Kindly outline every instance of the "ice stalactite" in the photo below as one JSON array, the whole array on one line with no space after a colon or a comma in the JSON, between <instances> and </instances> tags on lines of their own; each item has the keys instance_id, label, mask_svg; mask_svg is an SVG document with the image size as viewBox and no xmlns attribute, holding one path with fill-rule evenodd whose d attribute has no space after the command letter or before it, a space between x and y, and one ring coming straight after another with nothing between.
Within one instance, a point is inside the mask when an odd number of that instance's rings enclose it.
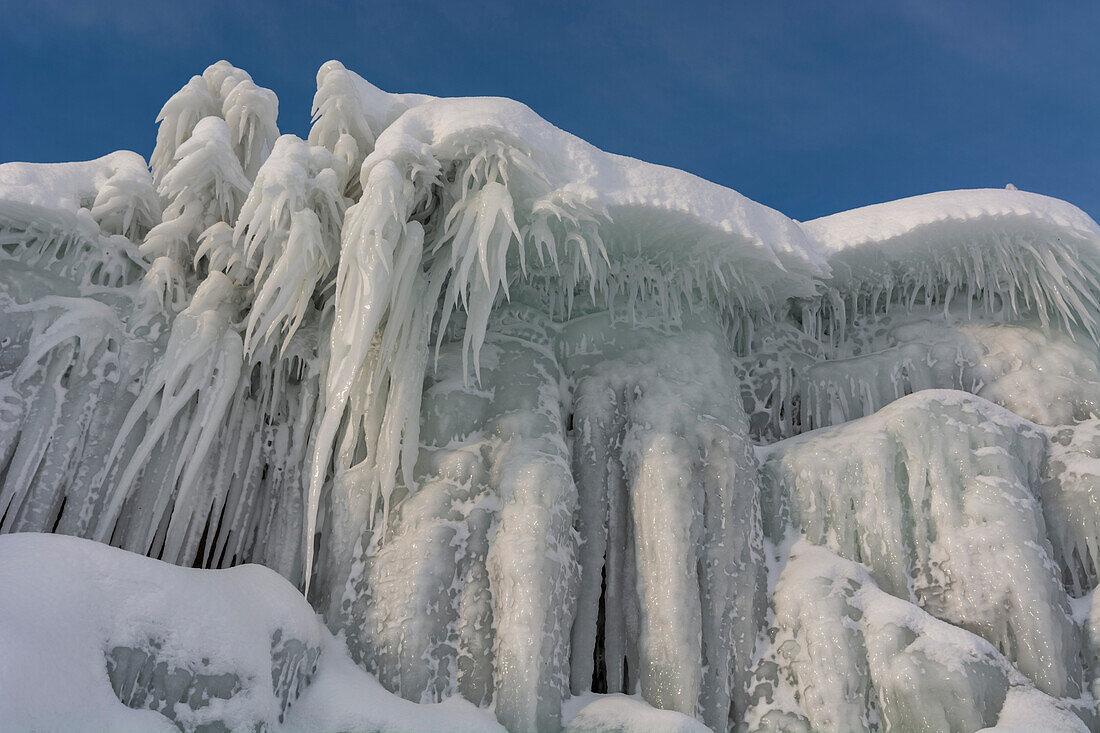
<instances>
[{"instance_id":1,"label":"ice stalactite","mask_svg":"<svg viewBox=\"0 0 1100 733\"><path fill-rule=\"evenodd\" d=\"M41 531L57 528L87 529L95 504L89 466L103 463L112 413L117 413L119 402L125 403L126 371L119 359L126 335L116 315L108 306L87 298L54 296L9 308L17 325L22 321L31 335L25 356L10 378L4 439L0 443L0 458L3 462L4 487L0 495L0 513L4 530Z\"/></svg>"},{"instance_id":2,"label":"ice stalactite","mask_svg":"<svg viewBox=\"0 0 1100 733\"><path fill-rule=\"evenodd\" d=\"M322 65L317 74L317 91L314 97L312 109L313 124L308 139L311 145L323 147L344 160L353 174L358 172L364 160L373 150L378 135L408 109L431 99L427 95L411 94L392 94L384 92L354 73L347 70L340 62L333 60ZM357 175L352 175L347 182L347 194L357 198L362 193L361 182Z\"/></svg>"},{"instance_id":3,"label":"ice stalactite","mask_svg":"<svg viewBox=\"0 0 1100 733\"><path fill-rule=\"evenodd\" d=\"M199 122L207 117L219 117L226 121L232 146L244 173L251 180L271 150L278 135L277 121L278 101L273 91L256 86L248 73L224 61L220 61L206 68L202 76L195 76L165 103L157 118L159 124L156 145L150 157L150 165L155 181L160 184L179 159L178 148L190 138Z\"/></svg>"},{"instance_id":4,"label":"ice stalactite","mask_svg":"<svg viewBox=\"0 0 1100 733\"><path fill-rule=\"evenodd\" d=\"M264 346L284 350L308 313L318 315L326 309L318 292L331 285L336 269L338 248L347 202L341 193L347 172L342 160L289 134L278 138L271 155L260 170L236 221L231 242L225 230L210 233L209 247L203 252L213 267L216 261L238 283L251 286L251 298L246 327L247 349L254 359L265 355Z\"/></svg>"},{"instance_id":5,"label":"ice stalactite","mask_svg":"<svg viewBox=\"0 0 1100 733\"><path fill-rule=\"evenodd\" d=\"M1046 198L1020 192L1004 197L1000 191L982 190L959 196L947 191L844 212L808 222L804 228L830 252L832 298L822 302L833 311L825 321L837 324L864 314L895 308L910 309L919 304L936 305L947 314L954 302L963 304L969 318L976 309L1012 321L1035 317L1045 328L1053 324L1085 330L1095 341L1100 311L1094 285L1100 274L1100 255L1095 246L1097 231L1095 222L1079 210L1050 207Z\"/></svg>"},{"instance_id":6,"label":"ice stalactite","mask_svg":"<svg viewBox=\"0 0 1100 733\"><path fill-rule=\"evenodd\" d=\"M1066 425L1086 418L1100 410L1100 356L1095 341L1080 331L1066 333L1052 332L1033 322L1006 324L973 322L950 325L932 320L896 318L894 324L886 323L886 333L870 341L861 353L844 359L826 360L806 367L797 388L801 395L801 424L807 428L831 425L869 415L902 396L925 389L961 389L1001 405L1027 419L1046 425Z\"/></svg>"},{"instance_id":7,"label":"ice stalactite","mask_svg":"<svg viewBox=\"0 0 1100 733\"><path fill-rule=\"evenodd\" d=\"M239 276L242 258L231 232L241 210L270 220L281 253L292 228L297 252L334 251L345 205L340 193L347 168L321 148L305 152L318 162L306 175L280 164L255 187L242 170L239 155L251 166L267 156L276 105L242 73L222 63L208 69L210 89L238 90L225 109L235 108L235 136L222 119L181 93L163 127L181 126L160 176L160 190L168 202L163 216L145 165L127 152L59 170L51 180L28 175L35 167L13 171L27 180L16 200L3 202L6 276L17 277L22 267L52 281L4 287L15 341L26 345L19 368L4 375L11 396L4 414L4 527L88 535L175 562L217 567L255 558L294 578L303 575L302 477L319 386L313 334L294 336L302 319L320 320L319 311L309 306L312 288L275 282L309 276L308 270L273 261L258 286L249 278L236 281L218 271L220 265ZM280 327L278 359L267 349L246 363L244 313ZM143 251L115 231L144 239ZM259 351L272 329L258 335L252 350ZM286 205L303 224L291 228ZM288 203L284 192L307 189ZM325 180L337 193L326 200ZM259 290L261 308L252 311Z\"/></svg>"},{"instance_id":8,"label":"ice stalactite","mask_svg":"<svg viewBox=\"0 0 1100 733\"><path fill-rule=\"evenodd\" d=\"M163 358L156 364L119 428L114 447L106 459L108 469L96 483L109 481L93 537L107 543L120 529L117 525L125 501L135 502L136 507L126 513L123 546L145 553L154 552L154 543L163 543L163 550L154 554L179 562L179 550L191 519L189 508L200 500L193 495L216 487L201 483L203 465L229 408L243 362L243 348L239 335L230 327L236 308L236 294L229 279L217 274L203 281L186 309L174 320ZM165 485L178 487L172 494L162 490ZM158 536L165 521L163 540Z\"/></svg>"},{"instance_id":9,"label":"ice stalactite","mask_svg":"<svg viewBox=\"0 0 1100 733\"><path fill-rule=\"evenodd\" d=\"M575 268L596 266L601 241L591 241L579 233L553 241L538 238L565 215L560 209L543 206L535 218L541 227L519 231L513 189L528 193L545 187L524 152L503 145L472 146L458 150L459 160L439 161L429 150L398 137L396 161L376 152L363 164L363 200L349 210L341 244L326 390L326 412L319 429L310 488L310 523L314 521L332 453L337 487L344 472L354 468L369 476L368 501L353 520L338 516L356 503L333 496L335 520L350 526L372 521L376 507L387 511L398 473L406 487L416 487L413 471L418 445L420 387L429 359L429 340L434 327L437 350L457 310L466 314L462 339L462 371L464 378L480 379L480 353L490 315L500 296L507 297L510 283L524 272L529 243L540 255Z\"/></svg>"},{"instance_id":10,"label":"ice stalactite","mask_svg":"<svg viewBox=\"0 0 1100 733\"><path fill-rule=\"evenodd\" d=\"M194 128L190 137L175 150L174 166L162 176L158 190L168 203L164 210L162 221L149 232L141 249L149 259L166 256L182 264L191 264L199 236L216 222L234 222L251 187L232 148L228 128L222 118L211 116L202 119Z\"/></svg>"},{"instance_id":11,"label":"ice stalactite","mask_svg":"<svg viewBox=\"0 0 1100 733\"><path fill-rule=\"evenodd\" d=\"M117 289L140 278L147 265L134 242L161 220L160 203L144 160L134 153L120 151L96 160L65 166L51 175L45 174L32 164L10 164L0 177L0 183L8 194L0 202L0 245L7 268L22 266L36 272L47 272L62 279L53 291L98 287Z\"/></svg>"},{"instance_id":12,"label":"ice stalactite","mask_svg":"<svg viewBox=\"0 0 1100 733\"><path fill-rule=\"evenodd\" d=\"M616 335L616 328L594 329L601 319L592 317L572 327L571 339L585 338L570 359L584 365L576 370L574 464L582 504L577 522L583 542L580 599L572 640L572 687L575 694L589 689L595 674L603 677L608 692L639 690L655 706L700 716L709 726L722 728L729 717L744 712L746 687L759 625L763 617L761 536L755 462L747 440L747 424L737 385L726 372L727 346L706 332L678 338L653 333L636 345ZM593 650L599 644L596 655L604 669L593 669ZM597 630L598 605L603 607L603 627ZM685 352L695 355L690 365L678 357Z\"/></svg>"}]
</instances>

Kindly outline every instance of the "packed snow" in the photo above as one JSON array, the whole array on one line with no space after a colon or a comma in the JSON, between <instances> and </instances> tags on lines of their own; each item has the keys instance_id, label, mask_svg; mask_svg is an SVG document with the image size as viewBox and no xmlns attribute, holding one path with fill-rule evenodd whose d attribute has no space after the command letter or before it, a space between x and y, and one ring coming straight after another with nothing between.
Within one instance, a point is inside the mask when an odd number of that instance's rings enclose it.
<instances>
[{"instance_id":1,"label":"packed snow","mask_svg":"<svg viewBox=\"0 0 1100 733\"><path fill-rule=\"evenodd\" d=\"M606 153L550 125L517 101L385 93L334 60L320 67L309 136L279 134L277 96L223 60L191 79L164 105L150 161L126 150L78 164L0 164L0 730L538 731L1100 730L1100 613L1092 612L1100 571L1100 227L1074 205L1017 189L940 192L802 222L686 173Z\"/></svg>"}]
</instances>

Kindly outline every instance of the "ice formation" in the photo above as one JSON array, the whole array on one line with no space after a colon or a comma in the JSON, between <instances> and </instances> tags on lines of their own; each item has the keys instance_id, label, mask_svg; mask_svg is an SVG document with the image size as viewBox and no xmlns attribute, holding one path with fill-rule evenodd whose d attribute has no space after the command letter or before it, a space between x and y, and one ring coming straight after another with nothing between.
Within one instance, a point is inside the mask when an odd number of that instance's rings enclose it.
<instances>
[{"instance_id":1,"label":"ice formation","mask_svg":"<svg viewBox=\"0 0 1100 733\"><path fill-rule=\"evenodd\" d=\"M125 151L80 164L0 164L0 533L0 568L0 720L52 729L629 731L1098 730L1100 613L1092 613L1100 552L1100 227L1071 204L1014 189L942 192L802 222L682 172L605 153L553 127L516 101L386 94L334 61L320 68L309 139L278 134L276 96L227 62L217 62L167 101L150 161Z\"/></svg>"}]
</instances>

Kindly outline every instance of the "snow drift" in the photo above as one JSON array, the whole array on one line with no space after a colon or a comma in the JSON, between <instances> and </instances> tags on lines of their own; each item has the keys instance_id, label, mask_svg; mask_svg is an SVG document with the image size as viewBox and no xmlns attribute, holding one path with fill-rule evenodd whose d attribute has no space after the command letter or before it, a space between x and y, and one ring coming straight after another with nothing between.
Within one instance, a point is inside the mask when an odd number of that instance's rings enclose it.
<instances>
[{"instance_id":1,"label":"snow drift","mask_svg":"<svg viewBox=\"0 0 1100 733\"><path fill-rule=\"evenodd\" d=\"M801 223L689 174L601 152L512 101L386 94L334 61L320 68L309 140L278 133L276 96L224 61L191 80L165 104L150 164L126 151L85 163L0 165L0 531L71 534L193 569L259 564L278 572L183 570L73 540L13 537L0 540L0 678L36 680L33 694L3 691L0 716L56 729L81 729L87 709L104 727L368 730L445 725L532 730L847 730L1009 730L1037 720L1062 730L1096 729L1097 645L1090 595L1097 582L1100 376L1100 227L1071 204L1016 190L947 191ZM215 654L196 628L197 602L222 643ZM82 598L94 598L95 613L74 624ZM47 702L66 684L73 708Z\"/></svg>"}]
</instances>

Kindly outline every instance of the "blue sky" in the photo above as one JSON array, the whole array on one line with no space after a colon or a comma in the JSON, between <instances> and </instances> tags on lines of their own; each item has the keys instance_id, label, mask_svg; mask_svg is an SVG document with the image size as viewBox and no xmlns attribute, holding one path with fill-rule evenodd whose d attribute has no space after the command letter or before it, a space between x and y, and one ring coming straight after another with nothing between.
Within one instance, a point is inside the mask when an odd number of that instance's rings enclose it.
<instances>
[{"instance_id":1,"label":"blue sky","mask_svg":"<svg viewBox=\"0 0 1100 733\"><path fill-rule=\"evenodd\" d=\"M522 100L547 119L604 149L688 170L804 220L865 204L936 190L1013 184L1069 200L1100 219L1100 2L1044 2L987 0L678 2L367 2L122 2L0 0L0 160L55 161L89 159L123 147L148 155L155 139L154 118L167 97L211 62L224 57L279 94L281 131L306 135L317 67L334 57L383 89L444 95L498 95Z\"/></svg>"}]
</instances>

